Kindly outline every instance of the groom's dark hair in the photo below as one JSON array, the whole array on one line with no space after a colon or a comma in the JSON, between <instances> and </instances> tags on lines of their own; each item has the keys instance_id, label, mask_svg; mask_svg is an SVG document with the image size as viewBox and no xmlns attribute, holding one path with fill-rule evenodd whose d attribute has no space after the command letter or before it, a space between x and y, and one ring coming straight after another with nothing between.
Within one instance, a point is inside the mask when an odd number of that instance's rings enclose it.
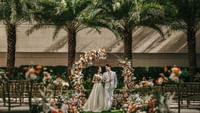
<instances>
[{"instance_id":1,"label":"groom's dark hair","mask_svg":"<svg viewBox=\"0 0 200 113\"><path fill-rule=\"evenodd\" d=\"M109 64L104 65L111 68L111 65Z\"/></svg>"}]
</instances>

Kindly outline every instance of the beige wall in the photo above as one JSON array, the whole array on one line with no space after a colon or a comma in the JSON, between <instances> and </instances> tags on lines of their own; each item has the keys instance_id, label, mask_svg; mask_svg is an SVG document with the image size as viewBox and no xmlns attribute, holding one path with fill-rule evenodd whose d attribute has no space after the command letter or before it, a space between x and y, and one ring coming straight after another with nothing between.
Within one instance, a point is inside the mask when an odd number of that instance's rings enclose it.
<instances>
[{"instance_id":1,"label":"beige wall","mask_svg":"<svg viewBox=\"0 0 200 113\"><path fill-rule=\"evenodd\" d=\"M165 39L161 38L159 34L151 29L143 28L138 28L133 34L133 51L134 55L133 64L136 66L153 66L174 65L187 66L188 62L186 52L187 54L187 46L186 39L185 35L181 32L173 32L170 36L166 35ZM17 66L26 64L30 65L31 64L58 65L66 65L67 63L67 47L67 33L63 30L59 33L58 37L54 40L52 38L54 30L54 27L50 27L36 31L31 35L27 36L25 32L33 25L30 24L24 24L17 27L17 43L16 48L17 52L16 57L16 64ZM99 63L104 64L107 62L111 63L113 65L118 65L117 59L113 56L117 55L122 56L123 50L123 44L120 39L116 39L114 35L109 31L103 28L101 34L93 31L92 32L88 29L78 33L77 38L77 47L76 49L78 53L90 50L104 47L112 49L111 54L107 60ZM0 24L0 66L6 66L6 54L7 46L5 29L4 25ZM200 36L198 31L197 40L197 52L200 53ZM198 60L198 64L200 67L200 54L197 56ZM162 31L166 32L166 28Z\"/></svg>"},{"instance_id":2,"label":"beige wall","mask_svg":"<svg viewBox=\"0 0 200 113\"><path fill-rule=\"evenodd\" d=\"M187 66L188 64L187 58L187 54L182 53L176 54L171 54L165 53L166 54L155 53L157 54L150 53L152 54L146 53L135 53L133 57L133 65L136 66L156 66L173 65L175 64L179 66ZM25 65L37 64L50 65L66 65L67 63L67 53L17 53L16 56L16 66ZM97 62L94 64L104 65L105 63L109 63L114 66L118 66L119 61L118 63L119 58L117 57L122 57L122 54L108 54L108 58L106 60ZM0 67L6 65L6 53L1 53L0 56ZM198 66L200 66L200 54L197 55L198 59ZM77 59L78 57L80 55L77 55Z\"/></svg>"},{"instance_id":3,"label":"beige wall","mask_svg":"<svg viewBox=\"0 0 200 113\"><path fill-rule=\"evenodd\" d=\"M133 34L133 45L132 45L134 54L135 53L186 53L187 51L187 46L186 39L185 35L181 32L174 32L170 35L165 35L165 39L161 38L159 34L151 29L143 28L138 28ZM52 39L54 28L53 26L47 27L49 28L39 30L34 32L34 33L29 36L27 36L25 32L33 25L29 24L24 24L17 27L17 41L16 48L17 52L67 52L67 33L64 31L62 29L58 36L55 40ZM121 40L117 39L116 38L111 32L103 28L101 34L98 33L94 31L90 32L89 33L90 29L86 29L78 33L77 38L77 49L76 47L77 52L81 52L104 47L108 48L112 48L112 53L123 53L123 44ZM0 25L0 52L6 52L7 45L6 40L5 26L1 24ZM198 32L197 41L197 50L200 54L200 36ZM162 30L165 32L168 30L164 29Z\"/></svg>"}]
</instances>

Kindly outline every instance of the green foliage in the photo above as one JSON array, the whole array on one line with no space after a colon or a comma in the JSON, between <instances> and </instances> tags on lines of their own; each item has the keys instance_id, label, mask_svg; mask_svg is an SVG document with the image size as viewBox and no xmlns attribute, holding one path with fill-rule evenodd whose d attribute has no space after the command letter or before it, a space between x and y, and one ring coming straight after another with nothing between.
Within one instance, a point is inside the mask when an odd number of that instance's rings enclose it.
<instances>
[{"instance_id":1,"label":"green foliage","mask_svg":"<svg viewBox=\"0 0 200 113\"><path fill-rule=\"evenodd\" d=\"M177 30L187 31L185 30L189 27L194 27L192 28L196 31L198 31L199 27L200 15L200 1L198 0L163 0L167 3L171 5L164 4L166 5L164 6L170 6L165 10L168 11L168 12L164 12L167 14L167 13L169 14L167 18L165 19L169 20L169 23L168 23L172 29ZM171 11L170 13L169 11Z\"/></svg>"},{"instance_id":2,"label":"green foliage","mask_svg":"<svg viewBox=\"0 0 200 113\"><path fill-rule=\"evenodd\" d=\"M197 72L200 73L200 68L197 68Z\"/></svg>"},{"instance_id":3,"label":"green foliage","mask_svg":"<svg viewBox=\"0 0 200 113\"><path fill-rule=\"evenodd\" d=\"M36 30L43 28L48 28L50 24L55 26L55 30L53 34L53 38L57 38L56 37L61 29L63 29L68 32L73 31L78 32L83 29L88 27L84 23L84 18L82 13L87 12L87 9L91 3L91 1L87 0L39 0L35 3L37 4L36 7L32 8L33 19L37 21L37 24L35 25L27 31L27 34L30 34Z\"/></svg>"},{"instance_id":4,"label":"green foliage","mask_svg":"<svg viewBox=\"0 0 200 113\"><path fill-rule=\"evenodd\" d=\"M137 79L141 80L143 76L144 77L147 77L148 73L146 67L135 67L134 70L134 75Z\"/></svg>"},{"instance_id":5,"label":"green foliage","mask_svg":"<svg viewBox=\"0 0 200 113\"><path fill-rule=\"evenodd\" d=\"M137 80L141 80L143 78L141 77L151 78L155 79L159 77L159 74L163 72L163 67L134 67L134 78L135 76ZM68 78L67 73L67 66L63 66L59 65L61 66L44 66L42 70L42 71L39 76L42 77L43 77L43 72L45 71L50 73L54 80L60 74L63 79L67 79ZM93 85L93 84L91 81L91 80L93 76L96 72L97 66L91 66L86 68L82 71L84 76L84 85L86 89L91 89ZM23 65L19 67L15 67L13 70L15 73L15 75L13 79L19 80L21 79L25 79L25 73L28 69L28 68L32 66L35 67L36 65ZM116 72L118 79L118 88L122 88L123 86L123 76L121 76L122 72L122 68L120 67L112 67L112 70ZM189 80L188 77L189 77L188 74L189 68L187 67L181 67L182 72L181 77L184 81L188 81ZM6 68L4 67L0 67L1 71L6 71ZM171 67L169 66L168 70L170 71ZM102 68L103 72L105 71L104 67L103 69ZM42 79L41 77L40 80ZM199 71L200 73L200 70Z\"/></svg>"},{"instance_id":6,"label":"green foliage","mask_svg":"<svg viewBox=\"0 0 200 113\"><path fill-rule=\"evenodd\" d=\"M16 25L31 19L30 10L31 5L33 5L33 3L31 1L27 0L6 0L2 2L0 2L0 21L3 21L5 25L6 24L11 24Z\"/></svg>"},{"instance_id":7,"label":"green foliage","mask_svg":"<svg viewBox=\"0 0 200 113\"><path fill-rule=\"evenodd\" d=\"M89 23L95 26L98 26L107 28L113 32L116 36L122 38L126 38L127 32L131 32L138 27L143 26L149 27L154 29L160 33L163 37L163 34L159 26L160 25L164 24L164 21L160 21L164 18L164 10L163 6L156 1L152 0L121 0L113 1L115 0L110 1L104 0L99 0L95 2L94 2L95 14L93 13L89 15L91 21Z\"/></svg>"},{"instance_id":8,"label":"green foliage","mask_svg":"<svg viewBox=\"0 0 200 113\"><path fill-rule=\"evenodd\" d=\"M148 70L148 76L152 78L153 79L158 78L160 73L162 73L164 71L163 68L164 67L149 67Z\"/></svg>"}]
</instances>

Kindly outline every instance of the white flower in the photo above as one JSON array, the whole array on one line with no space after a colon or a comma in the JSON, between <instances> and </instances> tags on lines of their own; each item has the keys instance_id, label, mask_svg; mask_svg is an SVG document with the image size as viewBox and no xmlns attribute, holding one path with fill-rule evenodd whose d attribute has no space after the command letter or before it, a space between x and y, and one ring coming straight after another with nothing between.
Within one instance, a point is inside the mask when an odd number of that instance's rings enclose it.
<instances>
[{"instance_id":1,"label":"white flower","mask_svg":"<svg viewBox=\"0 0 200 113\"><path fill-rule=\"evenodd\" d=\"M62 85L65 86L69 86L69 83L65 82L64 81Z\"/></svg>"},{"instance_id":2,"label":"white flower","mask_svg":"<svg viewBox=\"0 0 200 113\"><path fill-rule=\"evenodd\" d=\"M35 74L30 74L30 79L33 80L37 79L37 75Z\"/></svg>"}]
</instances>

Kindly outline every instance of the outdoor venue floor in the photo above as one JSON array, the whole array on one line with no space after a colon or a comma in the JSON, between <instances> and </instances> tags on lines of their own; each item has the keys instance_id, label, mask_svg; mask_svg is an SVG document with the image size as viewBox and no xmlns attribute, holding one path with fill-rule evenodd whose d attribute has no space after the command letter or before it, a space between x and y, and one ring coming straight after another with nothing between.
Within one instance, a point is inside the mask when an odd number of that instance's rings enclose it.
<instances>
[{"instance_id":1,"label":"outdoor venue floor","mask_svg":"<svg viewBox=\"0 0 200 113\"><path fill-rule=\"evenodd\" d=\"M29 109L28 104L24 104L24 105L17 107L19 106L15 107L12 107L10 112L8 112L8 107L3 107L3 102L1 98L0 99L0 113L29 113L28 111ZM191 102L191 104L189 108L186 107L186 102L183 102L181 110L181 113L200 113L200 101L198 102ZM170 104L170 108L172 112L177 113L178 111L178 105L176 101L174 101ZM111 113L122 113L118 110L116 110ZM86 112L89 113L91 112ZM14 105L13 103L12 105ZM105 113L107 113L106 111Z\"/></svg>"}]
</instances>

